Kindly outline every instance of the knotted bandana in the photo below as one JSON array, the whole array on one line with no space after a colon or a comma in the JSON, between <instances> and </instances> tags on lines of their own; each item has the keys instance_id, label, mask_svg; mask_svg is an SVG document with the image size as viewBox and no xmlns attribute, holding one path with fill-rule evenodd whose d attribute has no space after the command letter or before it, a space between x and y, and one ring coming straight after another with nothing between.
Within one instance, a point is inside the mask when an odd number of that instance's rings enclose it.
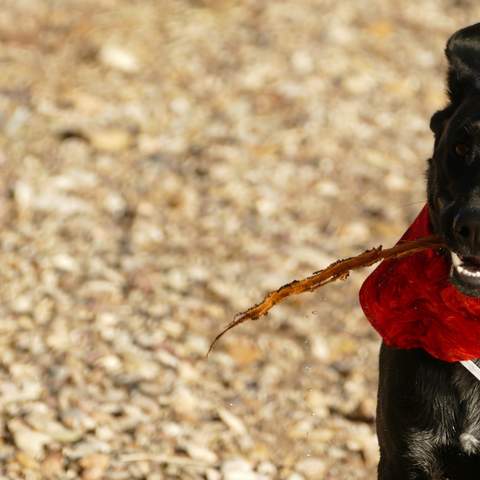
<instances>
[{"instance_id":1,"label":"knotted bandana","mask_svg":"<svg viewBox=\"0 0 480 480\"><path fill-rule=\"evenodd\" d=\"M382 337L387 345L403 349L421 348L437 359L450 362L480 358L480 298L468 296L462 293L451 284L449 279L451 264L449 252L427 249L407 257L385 260L372 272L362 285L359 295L360 303L367 318ZM431 235L428 207L425 206L401 240L413 240Z\"/></svg>"}]
</instances>

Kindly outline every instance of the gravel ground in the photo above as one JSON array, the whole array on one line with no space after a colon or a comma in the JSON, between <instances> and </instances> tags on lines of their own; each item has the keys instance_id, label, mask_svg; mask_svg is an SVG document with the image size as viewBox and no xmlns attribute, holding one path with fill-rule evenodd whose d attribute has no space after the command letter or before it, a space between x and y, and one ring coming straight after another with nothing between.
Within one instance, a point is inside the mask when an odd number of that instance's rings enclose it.
<instances>
[{"instance_id":1,"label":"gravel ground","mask_svg":"<svg viewBox=\"0 0 480 480\"><path fill-rule=\"evenodd\" d=\"M363 274L355 274L348 282L290 300L257 323L243 325L226 336L207 360L205 356L211 338L235 313L258 301L266 291L318 269L331 261L379 244L392 245L424 203L424 168L433 143L428 127L430 115L445 103L443 45L453 31L480 18L478 2L446 0L375 0L371 1L295 0L1 0L0 19L0 199L0 477L7 479L181 479L232 480L373 479L378 454L374 428L378 339L363 317L356 300Z\"/></svg>"}]
</instances>

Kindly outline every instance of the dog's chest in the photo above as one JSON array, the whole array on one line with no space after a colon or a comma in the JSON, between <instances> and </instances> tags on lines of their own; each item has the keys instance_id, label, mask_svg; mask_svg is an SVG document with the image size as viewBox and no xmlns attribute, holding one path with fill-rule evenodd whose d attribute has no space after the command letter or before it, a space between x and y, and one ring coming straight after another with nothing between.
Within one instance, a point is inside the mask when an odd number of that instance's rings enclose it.
<instances>
[{"instance_id":1,"label":"dog's chest","mask_svg":"<svg viewBox=\"0 0 480 480\"><path fill-rule=\"evenodd\" d=\"M424 403L418 412L419 426L410 432L408 441L410 458L421 470L428 471L433 478L444 478L442 465L445 461L445 456L448 455L450 459L448 463L455 462L460 458L478 461L480 457L480 382L460 364L451 369L449 378L444 378L442 383L429 383L429 392L423 391L421 396Z\"/></svg>"},{"instance_id":2,"label":"dog's chest","mask_svg":"<svg viewBox=\"0 0 480 480\"><path fill-rule=\"evenodd\" d=\"M467 454L480 453L480 381L459 364L454 372L453 379L453 384L456 391L459 405L457 407L456 429L461 449ZM479 360L475 361L478 367Z\"/></svg>"}]
</instances>

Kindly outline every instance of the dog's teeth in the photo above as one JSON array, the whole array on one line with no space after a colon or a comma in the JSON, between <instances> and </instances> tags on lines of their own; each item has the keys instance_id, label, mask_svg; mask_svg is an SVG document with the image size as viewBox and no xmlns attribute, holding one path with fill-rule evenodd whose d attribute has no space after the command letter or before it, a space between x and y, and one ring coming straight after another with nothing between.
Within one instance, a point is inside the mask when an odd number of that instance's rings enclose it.
<instances>
[{"instance_id":1,"label":"dog's teeth","mask_svg":"<svg viewBox=\"0 0 480 480\"><path fill-rule=\"evenodd\" d=\"M458 255L453 252L449 252L451 253L452 262L455 267L457 267L461 265L462 263L462 261Z\"/></svg>"},{"instance_id":2,"label":"dog's teeth","mask_svg":"<svg viewBox=\"0 0 480 480\"><path fill-rule=\"evenodd\" d=\"M480 278L480 271L472 271L466 268L461 265L455 265L455 268L456 270L459 274L471 277Z\"/></svg>"},{"instance_id":3,"label":"dog's teeth","mask_svg":"<svg viewBox=\"0 0 480 480\"><path fill-rule=\"evenodd\" d=\"M480 269L472 269L465 265L462 260L458 255L453 252L450 252L452 261L452 268L456 271L458 275L465 277L475 278L476 279L480 279Z\"/></svg>"}]
</instances>

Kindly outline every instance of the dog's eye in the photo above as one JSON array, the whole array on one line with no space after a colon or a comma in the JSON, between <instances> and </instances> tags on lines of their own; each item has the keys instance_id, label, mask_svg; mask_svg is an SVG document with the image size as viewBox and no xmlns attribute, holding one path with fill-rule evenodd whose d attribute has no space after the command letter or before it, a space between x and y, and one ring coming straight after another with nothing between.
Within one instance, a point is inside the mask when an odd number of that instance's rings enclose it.
<instances>
[{"instance_id":1,"label":"dog's eye","mask_svg":"<svg viewBox=\"0 0 480 480\"><path fill-rule=\"evenodd\" d=\"M460 144L455 145L455 152L458 156L463 157L469 152L469 149L467 145L462 143L458 143Z\"/></svg>"}]
</instances>

